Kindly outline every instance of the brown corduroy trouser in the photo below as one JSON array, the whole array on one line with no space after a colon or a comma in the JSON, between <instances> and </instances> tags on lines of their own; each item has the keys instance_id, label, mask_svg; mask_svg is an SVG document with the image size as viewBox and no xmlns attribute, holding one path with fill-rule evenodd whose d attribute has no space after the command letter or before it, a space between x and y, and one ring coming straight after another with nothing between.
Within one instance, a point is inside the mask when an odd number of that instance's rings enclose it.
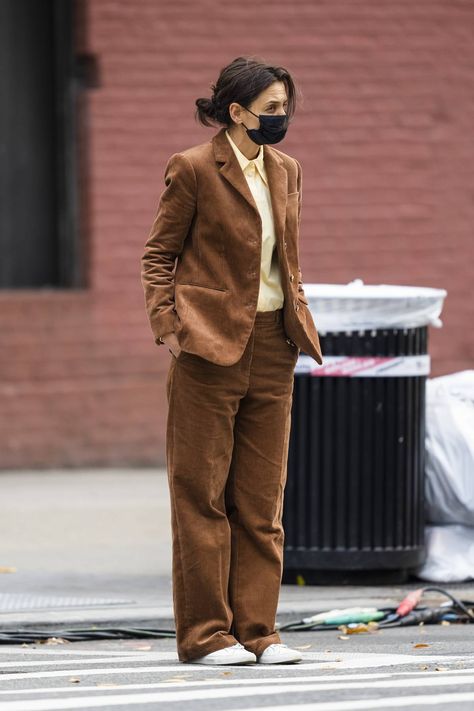
<instances>
[{"instance_id":1,"label":"brown corduroy trouser","mask_svg":"<svg viewBox=\"0 0 474 711\"><path fill-rule=\"evenodd\" d=\"M259 656L269 644L281 642L275 624L283 567L283 547L282 506L286 480L294 375L299 349L287 341L280 310L257 313L251 335L241 359L231 366L217 365L197 355L181 351L177 358L172 355L167 380L168 415L167 420L167 457L173 543L173 597L178 657L184 662L239 642Z\"/></svg>"}]
</instances>

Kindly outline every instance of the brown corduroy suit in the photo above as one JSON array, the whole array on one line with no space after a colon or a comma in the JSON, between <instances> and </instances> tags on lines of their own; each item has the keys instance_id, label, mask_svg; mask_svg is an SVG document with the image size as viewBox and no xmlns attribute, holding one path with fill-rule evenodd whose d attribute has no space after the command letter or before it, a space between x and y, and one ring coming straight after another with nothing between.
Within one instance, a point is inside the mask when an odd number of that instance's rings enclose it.
<instances>
[{"instance_id":1,"label":"brown corduroy suit","mask_svg":"<svg viewBox=\"0 0 474 711\"><path fill-rule=\"evenodd\" d=\"M270 643L281 641L274 627L282 572L284 534L281 522L290 428L294 368L301 349L322 364L318 333L307 305L299 263L298 238L301 209L301 165L294 159L269 145L264 145L264 163L270 190L284 301L282 310L256 312L260 280L261 218L242 169L222 128L210 141L171 155L165 170L165 185L142 259L142 278L146 308L156 344L161 336L174 330L181 349L177 358L172 356L168 373L167 460L172 512L173 554L173 594L179 659L184 662L238 642L259 656Z\"/></svg>"}]
</instances>

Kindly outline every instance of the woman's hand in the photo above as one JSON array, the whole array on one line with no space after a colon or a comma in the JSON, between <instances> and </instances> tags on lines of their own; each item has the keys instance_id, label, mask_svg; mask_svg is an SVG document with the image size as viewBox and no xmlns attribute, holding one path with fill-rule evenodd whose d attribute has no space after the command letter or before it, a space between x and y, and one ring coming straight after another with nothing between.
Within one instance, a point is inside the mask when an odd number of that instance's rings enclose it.
<instances>
[{"instance_id":1,"label":"woman's hand","mask_svg":"<svg viewBox=\"0 0 474 711\"><path fill-rule=\"evenodd\" d=\"M177 358L179 355L181 350L175 332L170 332L162 336L162 339L168 347L169 351Z\"/></svg>"}]
</instances>

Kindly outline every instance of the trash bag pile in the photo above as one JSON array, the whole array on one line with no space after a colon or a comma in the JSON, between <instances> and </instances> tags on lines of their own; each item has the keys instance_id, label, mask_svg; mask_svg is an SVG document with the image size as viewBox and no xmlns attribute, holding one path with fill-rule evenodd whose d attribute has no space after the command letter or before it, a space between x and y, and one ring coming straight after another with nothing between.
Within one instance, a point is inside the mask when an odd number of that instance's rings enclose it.
<instances>
[{"instance_id":1,"label":"trash bag pile","mask_svg":"<svg viewBox=\"0 0 474 711\"><path fill-rule=\"evenodd\" d=\"M439 582L459 582L474 579L474 370L468 370L427 380L426 387L425 491L426 548L427 554L424 564L414 571L416 576L425 580Z\"/></svg>"}]
</instances>

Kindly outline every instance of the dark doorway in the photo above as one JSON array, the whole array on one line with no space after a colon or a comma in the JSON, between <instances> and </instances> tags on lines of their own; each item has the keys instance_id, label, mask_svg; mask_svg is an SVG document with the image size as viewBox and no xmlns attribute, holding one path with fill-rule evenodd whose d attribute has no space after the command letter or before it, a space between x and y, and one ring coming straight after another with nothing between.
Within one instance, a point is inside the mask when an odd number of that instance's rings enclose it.
<instances>
[{"instance_id":1,"label":"dark doorway","mask_svg":"<svg viewBox=\"0 0 474 711\"><path fill-rule=\"evenodd\" d=\"M80 286L82 276L79 272L75 140L75 98L73 28L73 0L1 0L0 5L0 289Z\"/></svg>"}]
</instances>

